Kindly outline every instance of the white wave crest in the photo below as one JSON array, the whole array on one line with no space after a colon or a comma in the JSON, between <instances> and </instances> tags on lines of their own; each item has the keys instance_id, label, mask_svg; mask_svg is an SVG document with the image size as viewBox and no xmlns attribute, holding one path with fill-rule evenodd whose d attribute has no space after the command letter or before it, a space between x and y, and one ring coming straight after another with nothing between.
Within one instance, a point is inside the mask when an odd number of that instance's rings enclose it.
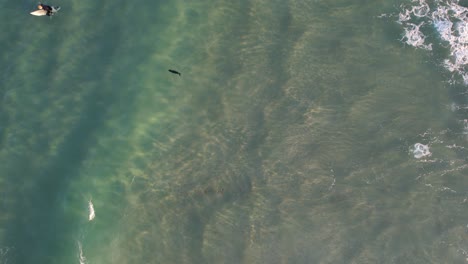
<instances>
[{"instance_id":1,"label":"white wave crest","mask_svg":"<svg viewBox=\"0 0 468 264\"><path fill-rule=\"evenodd\" d=\"M88 220L91 221L95 218L95 213L94 206L91 200L89 200L88 203L88 209L89 213L88 216Z\"/></svg>"},{"instance_id":2,"label":"white wave crest","mask_svg":"<svg viewBox=\"0 0 468 264\"><path fill-rule=\"evenodd\" d=\"M85 257L83 253L82 246L81 242L77 241L79 252L79 263L82 264L86 264L87 262Z\"/></svg>"}]
</instances>

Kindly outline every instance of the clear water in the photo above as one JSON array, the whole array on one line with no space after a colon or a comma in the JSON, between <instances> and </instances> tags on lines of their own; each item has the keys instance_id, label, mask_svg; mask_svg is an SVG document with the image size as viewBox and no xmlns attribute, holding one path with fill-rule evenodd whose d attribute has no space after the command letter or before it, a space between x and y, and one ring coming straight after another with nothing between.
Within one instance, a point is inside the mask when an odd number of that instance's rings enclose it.
<instances>
[{"instance_id":1,"label":"clear water","mask_svg":"<svg viewBox=\"0 0 468 264\"><path fill-rule=\"evenodd\" d=\"M90 1L70 2L59 0L49 3L63 7L54 18L29 16L36 3L2 1L0 55L0 263L415 263L465 263L468 256L468 149L467 87L464 82L464 55L456 56L465 50L463 23L455 30L449 24L462 21L463 3L452 1L289 0L191 1ZM435 22L433 13L453 4L460 6L460 18L453 12ZM180 70L181 76L170 74L167 69Z\"/></svg>"}]
</instances>

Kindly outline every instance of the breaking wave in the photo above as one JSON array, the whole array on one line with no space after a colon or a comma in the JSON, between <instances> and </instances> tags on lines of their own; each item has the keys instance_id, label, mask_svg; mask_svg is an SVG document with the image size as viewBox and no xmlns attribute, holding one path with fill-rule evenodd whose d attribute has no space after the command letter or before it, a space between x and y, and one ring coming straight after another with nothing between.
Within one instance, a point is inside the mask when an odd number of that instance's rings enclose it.
<instances>
[{"instance_id":1,"label":"breaking wave","mask_svg":"<svg viewBox=\"0 0 468 264\"><path fill-rule=\"evenodd\" d=\"M449 56L442 63L447 70L462 77L464 84L468 84L468 8L460 5L458 0L414 0L408 5L402 5L397 22L402 25L404 31L402 41L407 44L415 47L427 50L432 50L434 46L449 47ZM438 38L427 38L434 29L437 34Z\"/></svg>"}]
</instances>

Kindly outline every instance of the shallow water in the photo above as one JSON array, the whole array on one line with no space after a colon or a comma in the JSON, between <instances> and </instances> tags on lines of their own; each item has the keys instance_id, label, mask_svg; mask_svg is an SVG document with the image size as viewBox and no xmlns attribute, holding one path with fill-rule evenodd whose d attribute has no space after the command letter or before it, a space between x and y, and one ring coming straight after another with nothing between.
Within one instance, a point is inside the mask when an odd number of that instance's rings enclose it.
<instances>
[{"instance_id":1,"label":"shallow water","mask_svg":"<svg viewBox=\"0 0 468 264\"><path fill-rule=\"evenodd\" d=\"M0 12L6 23L0 25L2 54L0 58L0 197L0 263L464 263L468 257L467 223L468 215L467 173L468 107L462 73L443 68L452 51L428 20L423 33L432 44L431 51L405 41L405 28L416 21L402 22L399 15L421 2L349 1L201 1L190 3L184 1L90 2L71 3L56 1L62 8L54 18L28 16L35 3L3 4L9 7ZM416 155L415 146L427 146L427 155ZM167 69L180 70L181 76L170 74ZM435 0L430 7L446 4Z\"/></svg>"}]
</instances>

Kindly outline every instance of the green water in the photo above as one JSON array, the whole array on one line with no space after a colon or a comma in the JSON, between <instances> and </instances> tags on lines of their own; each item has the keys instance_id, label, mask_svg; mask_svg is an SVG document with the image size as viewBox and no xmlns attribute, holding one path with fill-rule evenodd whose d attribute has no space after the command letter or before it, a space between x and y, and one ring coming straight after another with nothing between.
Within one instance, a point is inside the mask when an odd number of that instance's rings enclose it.
<instances>
[{"instance_id":1,"label":"green water","mask_svg":"<svg viewBox=\"0 0 468 264\"><path fill-rule=\"evenodd\" d=\"M69 2L58 0L52 4L62 6L61 10L54 18L29 16L36 3L2 1L0 73L0 263L80 263L80 248L86 263L462 263L468 256L468 221L466 149L450 148L446 145L466 146L459 123L460 116L448 107L466 87L447 84L447 75L428 53L401 44L401 27L394 20L378 18L379 14L395 12L399 2L362 0L354 1L335 0L145 1L91 1ZM430 145L433 155L427 163L414 158L408 149L417 142ZM94 204L96 218L88 222L88 200ZM181 71L181 77L167 72L169 68Z\"/></svg>"}]
</instances>

